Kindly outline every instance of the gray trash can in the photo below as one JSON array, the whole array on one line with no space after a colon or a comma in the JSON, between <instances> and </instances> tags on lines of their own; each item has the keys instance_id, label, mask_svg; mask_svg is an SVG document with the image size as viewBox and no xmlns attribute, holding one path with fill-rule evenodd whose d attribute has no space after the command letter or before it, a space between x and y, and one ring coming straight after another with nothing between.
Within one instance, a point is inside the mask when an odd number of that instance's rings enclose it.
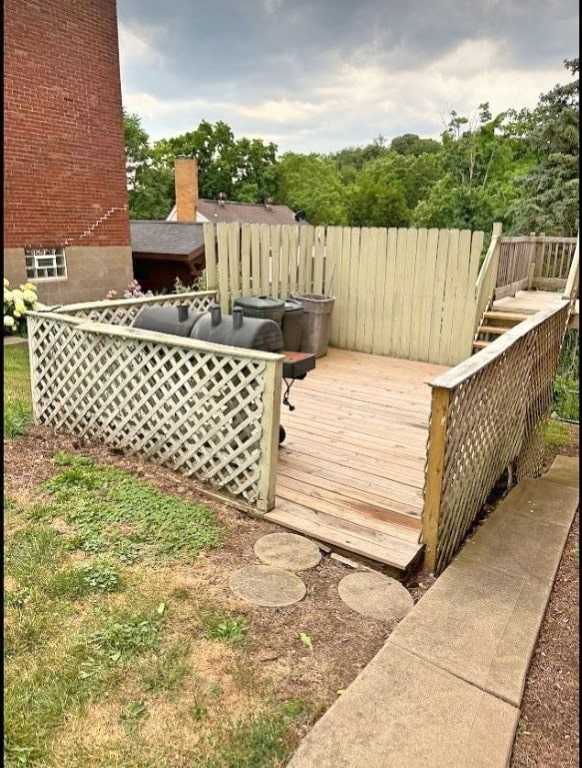
<instances>
[{"instance_id":1,"label":"gray trash can","mask_svg":"<svg viewBox=\"0 0 582 768\"><path fill-rule=\"evenodd\" d=\"M284 345L284 349L288 351L300 351L301 338L302 334L302 324L303 308L301 303L294 299L287 299L285 302L285 313L283 317L282 326Z\"/></svg>"},{"instance_id":2,"label":"gray trash can","mask_svg":"<svg viewBox=\"0 0 582 768\"><path fill-rule=\"evenodd\" d=\"M235 299L233 303L233 307L241 307L243 311L243 316L263 319L269 319L274 321L281 325L285 311L285 301L267 296L248 296Z\"/></svg>"},{"instance_id":3,"label":"gray trash can","mask_svg":"<svg viewBox=\"0 0 582 768\"><path fill-rule=\"evenodd\" d=\"M302 323L302 331L300 351L313 353L318 358L326 355L328 349L331 326L331 317L335 300L333 296L314 294L297 294L292 297L300 302L303 308Z\"/></svg>"}]
</instances>

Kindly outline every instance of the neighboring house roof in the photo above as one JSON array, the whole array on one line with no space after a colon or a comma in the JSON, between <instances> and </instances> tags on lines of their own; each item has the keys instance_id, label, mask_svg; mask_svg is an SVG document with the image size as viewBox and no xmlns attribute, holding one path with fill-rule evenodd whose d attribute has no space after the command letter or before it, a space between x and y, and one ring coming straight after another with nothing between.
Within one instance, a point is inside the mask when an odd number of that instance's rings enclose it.
<instances>
[{"instance_id":1,"label":"neighboring house roof","mask_svg":"<svg viewBox=\"0 0 582 768\"><path fill-rule=\"evenodd\" d=\"M130 222L132 251L142 253L177 255L190 255L204 247L204 238L203 225L199 223L190 223L170 221L150 221L134 220Z\"/></svg>"},{"instance_id":2,"label":"neighboring house roof","mask_svg":"<svg viewBox=\"0 0 582 768\"><path fill-rule=\"evenodd\" d=\"M286 205L241 203L228 201L220 202L214 200L198 199L196 222L212 221L217 222L232 222L268 224L298 224L294 212ZM176 221L176 205L168 216L167 221Z\"/></svg>"}]
</instances>

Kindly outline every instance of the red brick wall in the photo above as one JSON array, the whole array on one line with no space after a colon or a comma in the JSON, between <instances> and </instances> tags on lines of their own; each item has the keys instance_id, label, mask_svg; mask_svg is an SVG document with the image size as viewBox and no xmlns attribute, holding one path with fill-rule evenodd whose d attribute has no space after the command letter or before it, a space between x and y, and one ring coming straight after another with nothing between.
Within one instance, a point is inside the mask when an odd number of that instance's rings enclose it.
<instances>
[{"instance_id":1,"label":"red brick wall","mask_svg":"<svg viewBox=\"0 0 582 768\"><path fill-rule=\"evenodd\" d=\"M131 243L127 200L116 11L116 0L4 0L4 247L125 246Z\"/></svg>"}]
</instances>

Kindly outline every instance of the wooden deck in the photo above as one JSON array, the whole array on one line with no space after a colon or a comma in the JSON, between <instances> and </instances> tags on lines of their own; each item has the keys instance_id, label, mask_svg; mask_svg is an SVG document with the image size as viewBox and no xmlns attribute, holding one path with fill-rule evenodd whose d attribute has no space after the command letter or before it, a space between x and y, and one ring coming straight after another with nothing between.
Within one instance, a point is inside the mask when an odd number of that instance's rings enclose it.
<instances>
[{"instance_id":1,"label":"wooden deck","mask_svg":"<svg viewBox=\"0 0 582 768\"><path fill-rule=\"evenodd\" d=\"M290 399L296 410L290 412L283 405L281 419L288 436L279 450L276 506L265 518L347 552L352 552L405 572L420 554L419 540L423 500L424 470L431 391L425 382L447 369L442 366L333 349L318 360L316 368L305 380L294 382Z\"/></svg>"},{"instance_id":2,"label":"wooden deck","mask_svg":"<svg viewBox=\"0 0 582 768\"><path fill-rule=\"evenodd\" d=\"M518 291L515 296L510 296L494 301L493 308L497 310L527 314L534 314L562 302L562 291L558 292L535 290L525 291ZM579 303L577 300L570 321L569 327L578 328L579 308Z\"/></svg>"}]
</instances>

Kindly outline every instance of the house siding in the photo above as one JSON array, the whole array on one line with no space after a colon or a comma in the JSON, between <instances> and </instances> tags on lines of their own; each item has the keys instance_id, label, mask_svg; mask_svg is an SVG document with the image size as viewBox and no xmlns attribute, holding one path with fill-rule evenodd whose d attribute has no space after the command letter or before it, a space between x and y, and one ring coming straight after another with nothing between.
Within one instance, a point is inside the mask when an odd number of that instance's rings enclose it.
<instances>
[{"instance_id":1,"label":"house siding","mask_svg":"<svg viewBox=\"0 0 582 768\"><path fill-rule=\"evenodd\" d=\"M64 247L67 259L68 280L39 282L39 296L46 301L52 293L71 300L101 298L105 289L125 287L132 276L129 218L127 200L116 8L115 0L5 0L4 7L4 263L6 276L16 283L24 273L24 247Z\"/></svg>"}]
</instances>

